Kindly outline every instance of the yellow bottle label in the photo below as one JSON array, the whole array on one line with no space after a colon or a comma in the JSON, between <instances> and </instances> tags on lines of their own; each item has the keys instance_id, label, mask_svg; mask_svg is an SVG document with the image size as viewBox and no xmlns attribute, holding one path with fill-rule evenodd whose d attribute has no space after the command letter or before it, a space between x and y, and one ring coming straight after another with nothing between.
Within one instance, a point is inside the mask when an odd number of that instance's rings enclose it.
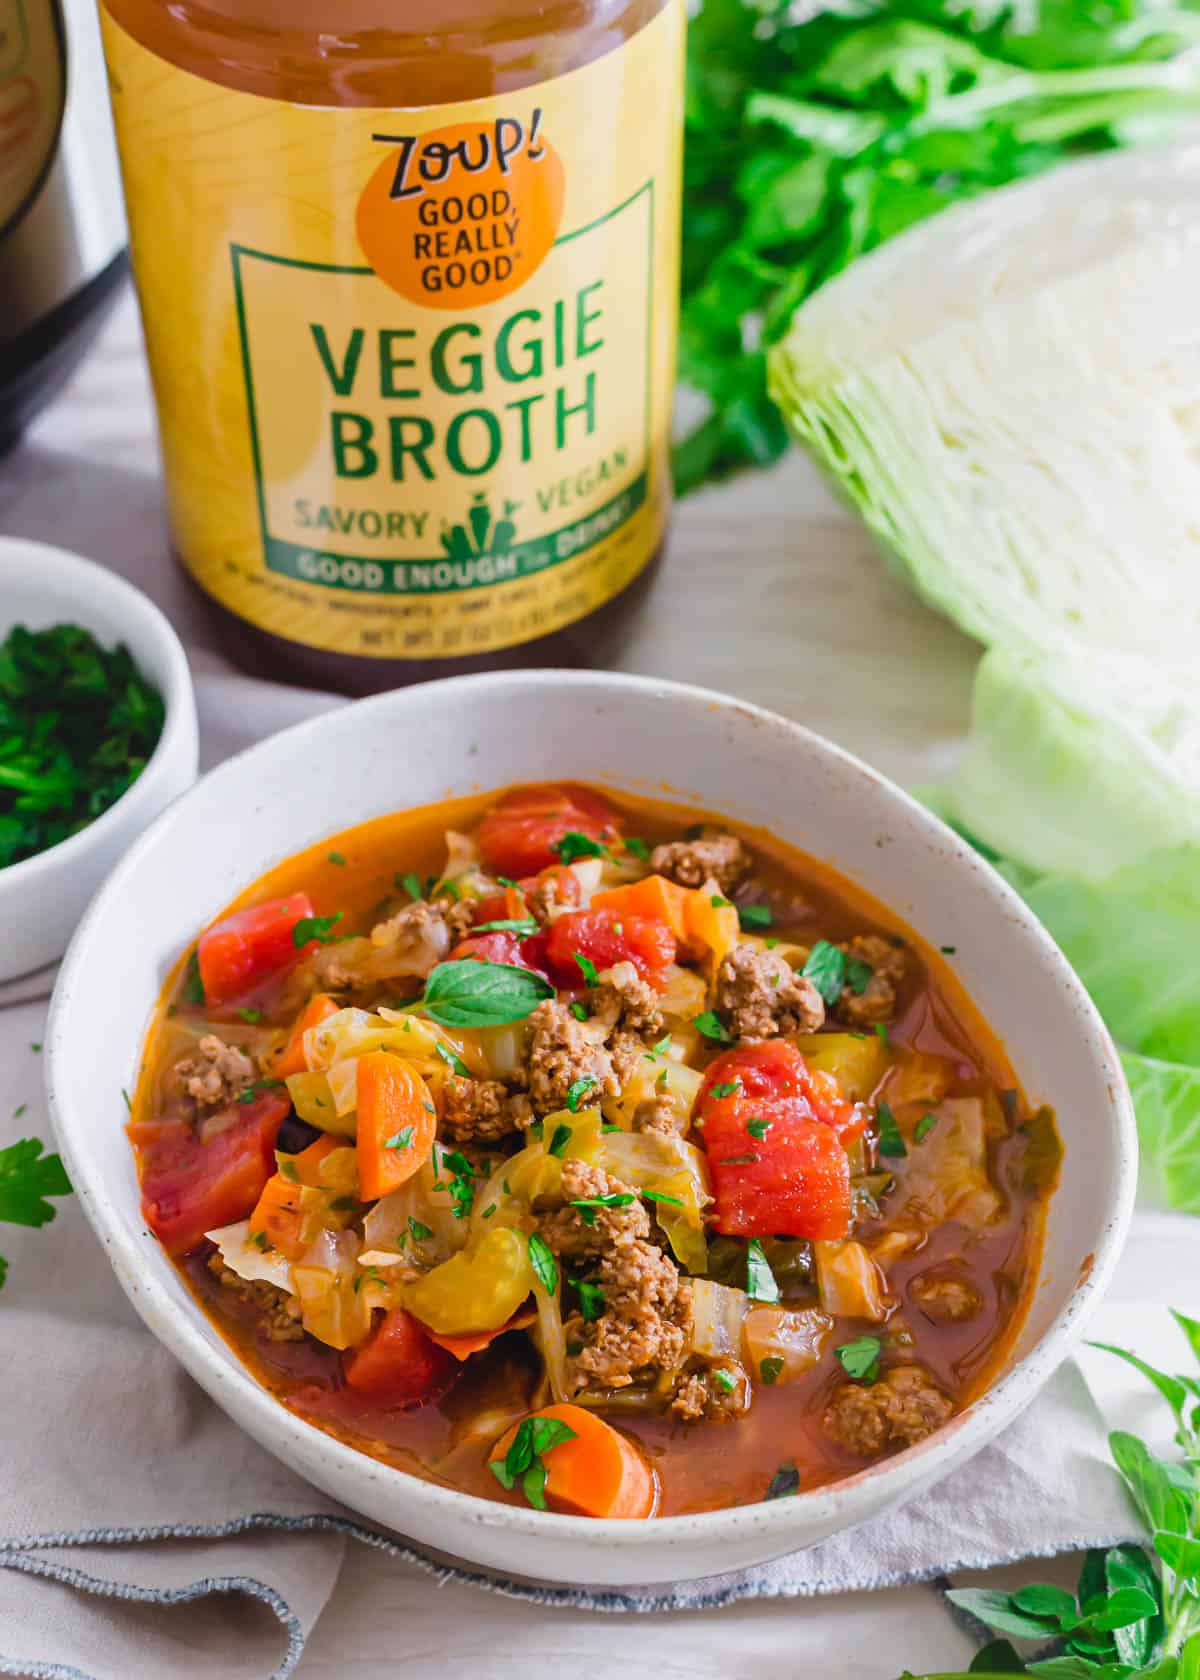
<instances>
[{"instance_id":1,"label":"yellow bottle label","mask_svg":"<svg viewBox=\"0 0 1200 1680\"><path fill-rule=\"evenodd\" d=\"M669 438L677 299L683 0L672 0L650 25L594 63L517 94L419 110L297 106L225 89L163 62L103 15L139 295L158 407L173 529L183 560L203 587L233 611L275 634L324 650L387 658L455 658L491 652L549 633L596 609L632 581L661 543L669 498Z\"/></svg>"}]
</instances>

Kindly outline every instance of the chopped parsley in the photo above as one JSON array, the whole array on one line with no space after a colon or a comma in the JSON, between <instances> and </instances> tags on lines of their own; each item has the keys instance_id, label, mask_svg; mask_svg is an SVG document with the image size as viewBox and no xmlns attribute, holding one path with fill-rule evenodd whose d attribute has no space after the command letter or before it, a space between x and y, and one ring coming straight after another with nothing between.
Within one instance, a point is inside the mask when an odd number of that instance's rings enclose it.
<instances>
[{"instance_id":1,"label":"chopped parsley","mask_svg":"<svg viewBox=\"0 0 1200 1680\"><path fill-rule=\"evenodd\" d=\"M413 872L408 873L397 873L394 878L396 887L406 892L412 900L419 901L425 896L420 878Z\"/></svg>"},{"instance_id":2,"label":"chopped parsley","mask_svg":"<svg viewBox=\"0 0 1200 1680\"><path fill-rule=\"evenodd\" d=\"M949 955L957 955L957 947L952 945L943 945L938 948L942 954Z\"/></svg>"},{"instance_id":3,"label":"chopped parsley","mask_svg":"<svg viewBox=\"0 0 1200 1680\"><path fill-rule=\"evenodd\" d=\"M443 1172L448 1168L451 1175L446 1185L452 1201L454 1218L462 1220L470 1213L475 1193L473 1180L480 1176L467 1157L459 1150L443 1151L440 1157L440 1163L435 1163L435 1171Z\"/></svg>"},{"instance_id":4,"label":"chopped parsley","mask_svg":"<svg viewBox=\"0 0 1200 1680\"><path fill-rule=\"evenodd\" d=\"M921 1117L914 1130L914 1142L921 1143L937 1125L938 1117L935 1113L929 1112Z\"/></svg>"},{"instance_id":5,"label":"chopped parsley","mask_svg":"<svg viewBox=\"0 0 1200 1680\"><path fill-rule=\"evenodd\" d=\"M309 943L314 941L321 944L331 943L335 937L331 930L342 920L343 912L339 911L327 916L300 917L292 929L292 945L299 950Z\"/></svg>"},{"instance_id":6,"label":"chopped parsley","mask_svg":"<svg viewBox=\"0 0 1200 1680\"><path fill-rule=\"evenodd\" d=\"M717 1083L711 1087L708 1093L710 1097L720 1099L731 1096L741 1089L741 1079Z\"/></svg>"},{"instance_id":7,"label":"chopped parsley","mask_svg":"<svg viewBox=\"0 0 1200 1680\"><path fill-rule=\"evenodd\" d=\"M607 1306L606 1298L602 1286L586 1280L578 1280L574 1285L579 1301L581 1315L585 1322L594 1322L602 1316Z\"/></svg>"},{"instance_id":8,"label":"chopped parsley","mask_svg":"<svg viewBox=\"0 0 1200 1680\"><path fill-rule=\"evenodd\" d=\"M235 1099L236 1103L240 1105L248 1105L254 1102L265 1091L282 1086L284 1082L279 1079L264 1079L252 1083L239 1092Z\"/></svg>"},{"instance_id":9,"label":"chopped parsley","mask_svg":"<svg viewBox=\"0 0 1200 1680\"><path fill-rule=\"evenodd\" d=\"M889 1037L888 1028L886 1024L881 1022L875 1025L875 1032L880 1041L885 1047L889 1047L890 1042Z\"/></svg>"},{"instance_id":10,"label":"chopped parsley","mask_svg":"<svg viewBox=\"0 0 1200 1680\"><path fill-rule=\"evenodd\" d=\"M263 1012L260 1008L239 1008L236 1012L240 1020L249 1025L257 1025L263 1020Z\"/></svg>"},{"instance_id":11,"label":"chopped parsley","mask_svg":"<svg viewBox=\"0 0 1200 1680\"><path fill-rule=\"evenodd\" d=\"M732 907L731 902L723 896L719 894L710 895L710 905L714 908L728 908Z\"/></svg>"},{"instance_id":12,"label":"chopped parsley","mask_svg":"<svg viewBox=\"0 0 1200 1680\"><path fill-rule=\"evenodd\" d=\"M599 983L599 978L595 963L589 957L577 952L573 956L587 987L596 987Z\"/></svg>"},{"instance_id":13,"label":"chopped parsley","mask_svg":"<svg viewBox=\"0 0 1200 1680\"><path fill-rule=\"evenodd\" d=\"M470 1071L461 1057L442 1041L438 1040L435 1044L435 1052L459 1077L470 1078Z\"/></svg>"},{"instance_id":14,"label":"chopped parsley","mask_svg":"<svg viewBox=\"0 0 1200 1680\"><path fill-rule=\"evenodd\" d=\"M572 1135L572 1128L566 1124L560 1124L555 1130L547 1151L549 1155L561 1158Z\"/></svg>"},{"instance_id":15,"label":"chopped parsley","mask_svg":"<svg viewBox=\"0 0 1200 1680\"><path fill-rule=\"evenodd\" d=\"M520 938L530 937L539 931L539 923L533 917L499 919L474 925L470 931L472 936L490 932L512 932Z\"/></svg>"},{"instance_id":16,"label":"chopped parsley","mask_svg":"<svg viewBox=\"0 0 1200 1680\"><path fill-rule=\"evenodd\" d=\"M716 1014L712 1011L706 1011L694 1017L693 1024L702 1035L711 1040L721 1043L733 1043L732 1036Z\"/></svg>"},{"instance_id":17,"label":"chopped parsley","mask_svg":"<svg viewBox=\"0 0 1200 1680\"><path fill-rule=\"evenodd\" d=\"M880 1156L899 1158L907 1155L907 1147L898 1127L893 1111L888 1103L880 1101L876 1113L878 1132L877 1150Z\"/></svg>"},{"instance_id":18,"label":"chopped parsley","mask_svg":"<svg viewBox=\"0 0 1200 1680\"><path fill-rule=\"evenodd\" d=\"M873 1383L879 1374L879 1361L882 1345L879 1337L867 1335L835 1348L835 1354L850 1379L868 1384Z\"/></svg>"},{"instance_id":19,"label":"chopped parsley","mask_svg":"<svg viewBox=\"0 0 1200 1680\"><path fill-rule=\"evenodd\" d=\"M347 862L346 857L340 851L332 850L327 855L327 861L331 864L341 867L345 867Z\"/></svg>"},{"instance_id":20,"label":"chopped parsley","mask_svg":"<svg viewBox=\"0 0 1200 1680\"><path fill-rule=\"evenodd\" d=\"M756 1117L746 1121L746 1130L749 1135L760 1141L764 1139L771 1127L771 1122L764 1118Z\"/></svg>"},{"instance_id":21,"label":"chopped parsley","mask_svg":"<svg viewBox=\"0 0 1200 1680\"><path fill-rule=\"evenodd\" d=\"M611 852L605 845L590 836L577 831L568 831L556 842L551 843L549 848L558 858L561 864L567 865L579 859L597 857L611 860Z\"/></svg>"},{"instance_id":22,"label":"chopped parsley","mask_svg":"<svg viewBox=\"0 0 1200 1680\"><path fill-rule=\"evenodd\" d=\"M646 841L639 837L628 837L623 842L623 847L626 852L643 861L647 861L650 856L650 849Z\"/></svg>"},{"instance_id":23,"label":"chopped parsley","mask_svg":"<svg viewBox=\"0 0 1200 1680\"><path fill-rule=\"evenodd\" d=\"M739 907L738 911L740 924L743 929L750 930L771 926L773 922L773 913L769 906L763 905L744 905Z\"/></svg>"},{"instance_id":24,"label":"chopped parsley","mask_svg":"<svg viewBox=\"0 0 1200 1680\"><path fill-rule=\"evenodd\" d=\"M836 946L825 940L818 940L811 949L801 972L803 977L809 979L816 988L827 1006L832 1007L838 1002L845 983L846 969L846 955Z\"/></svg>"},{"instance_id":25,"label":"chopped parsley","mask_svg":"<svg viewBox=\"0 0 1200 1680\"><path fill-rule=\"evenodd\" d=\"M722 1388L728 1392L734 1392L737 1387L737 1381L733 1374L726 1369L718 1367L713 1372L714 1379L719 1383Z\"/></svg>"},{"instance_id":26,"label":"chopped parsley","mask_svg":"<svg viewBox=\"0 0 1200 1680\"><path fill-rule=\"evenodd\" d=\"M546 1295L553 1296L557 1292L559 1277L558 1268L555 1256L543 1237L536 1232L529 1235L528 1244L530 1262L537 1281Z\"/></svg>"},{"instance_id":27,"label":"chopped parsley","mask_svg":"<svg viewBox=\"0 0 1200 1680\"><path fill-rule=\"evenodd\" d=\"M794 1495L799 1491L800 1479L798 1470L794 1464L789 1463L782 1466L774 1473L766 1490L765 1499L771 1500Z\"/></svg>"},{"instance_id":28,"label":"chopped parsley","mask_svg":"<svg viewBox=\"0 0 1200 1680\"><path fill-rule=\"evenodd\" d=\"M69 1195L72 1188L58 1153L43 1154L44 1146L40 1139L26 1138L0 1150L0 1221L31 1227L41 1227L56 1218L56 1210L46 1198ZM3 1283L7 1269L5 1262L0 1257L0 1287Z\"/></svg>"},{"instance_id":29,"label":"chopped parsley","mask_svg":"<svg viewBox=\"0 0 1200 1680\"><path fill-rule=\"evenodd\" d=\"M628 1206L637 1199L632 1192L614 1192L599 1196L573 1199L567 1204L578 1211L584 1224L589 1227L594 1227L596 1218L596 1210L600 1208L614 1208Z\"/></svg>"},{"instance_id":30,"label":"chopped parsley","mask_svg":"<svg viewBox=\"0 0 1200 1680\"><path fill-rule=\"evenodd\" d=\"M779 1302L780 1296L779 1287L759 1239L755 1238L748 1242L746 1254L746 1289L751 1299L770 1304Z\"/></svg>"},{"instance_id":31,"label":"chopped parsley","mask_svg":"<svg viewBox=\"0 0 1200 1680\"><path fill-rule=\"evenodd\" d=\"M585 1074L576 1079L571 1085L567 1094L567 1109L573 1113L577 1112L581 1101L589 1090L597 1084L596 1076L590 1074Z\"/></svg>"},{"instance_id":32,"label":"chopped parsley","mask_svg":"<svg viewBox=\"0 0 1200 1680\"><path fill-rule=\"evenodd\" d=\"M404 1127L385 1140L384 1147L390 1150L405 1150L411 1148L413 1144L415 1133L412 1124Z\"/></svg>"},{"instance_id":33,"label":"chopped parsley","mask_svg":"<svg viewBox=\"0 0 1200 1680\"><path fill-rule=\"evenodd\" d=\"M576 1432L559 1420L540 1416L532 1416L522 1420L503 1459L491 1459L489 1467L504 1489L510 1490L519 1483L523 1494L529 1504L539 1510L546 1510L545 1489L547 1476L544 1455L562 1442L576 1438Z\"/></svg>"},{"instance_id":34,"label":"chopped parsley","mask_svg":"<svg viewBox=\"0 0 1200 1680\"><path fill-rule=\"evenodd\" d=\"M676 1207L682 1209L685 1205L680 1198L669 1194L653 1190L647 1189L641 1192L643 1199L653 1203Z\"/></svg>"},{"instance_id":35,"label":"chopped parsley","mask_svg":"<svg viewBox=\"0 0 1200 1680\"><path fill-rule=\"evenodd\" d=\"M847 960L846 967L846 984L855 995L862 996L874 975L874 968L863 959L855 957Z\"/></svg>"},{"instance_id":36,"label":"chopped parsley","mask_svg":"<svg viewBox=\"0 0 1200 1680\"><path fill-rule=\"evenodd\" d=\"M408 1231L414 1242L419 1242L431 1240L434 1233L430 1228L410 1215L408 1219Z\"/></svg>"},{"instance_id":37,"label":"chopped parsley","mask_svg":"<svg viewBox=\"0 0 1200 1680\"><path fill-rule=\"evenodd\" d=\"M577 1000L570 1003L570 1011L576 1020L585 1021L590 1018L590 1012L585 1004Z\"/></svg>"},{"instance_id":38,"label":"chopped parsley","mask_svg":"<svg viewBox=\"0 0 1200 1680\"><path fill-rule=\"evenodd\" d=\"M193 948L188 957L182 987L185 1002L200 1006L206 1003L206 995L199 967L198 951Z\"/></svg>"},{"instance_id":39,"label":"chopped parsley","mask_svg":"<svg viewBox=\"0 0 1200 1680\"><path fill-rule=\"evenodd\" d=\"M784 1369L785 1362L783 1358L778 1356L768 1356L761 1359L759 1368L761 1379L765 1385L774 1385Z\"/></svg>"}]
</instances>

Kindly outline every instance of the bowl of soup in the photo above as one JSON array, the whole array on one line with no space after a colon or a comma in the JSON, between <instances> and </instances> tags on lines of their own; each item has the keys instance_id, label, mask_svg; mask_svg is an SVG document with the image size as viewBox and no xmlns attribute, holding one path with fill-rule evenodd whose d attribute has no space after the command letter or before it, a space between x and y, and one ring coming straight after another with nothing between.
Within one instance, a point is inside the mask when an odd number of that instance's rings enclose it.
<instances>
[{"instance_id":1,"label":"bowl of soup","mask_svg":"<svg viewBox=\"0 0 1200 1680\"><path fill-rule=\"evenodd\" d=\"M47 1031L48 1083L60 1145L83 1206L135 1308L210 1394L266 1448L371 1521L481 1564L564 1582L643 1582L719 1573L821 1540L913 1495L963 1462L1017 1414L1069 1350L1113 1270L1132 1202L1136 1159L1131 1107L1111 1041L1073 972L1025 906L968 846L886 780L798 725L707 691L625 676L538 671L447 681L351 705L266 741L211 773L144 836L96 899L67 956Z\"/></svg>"}]
</instances>

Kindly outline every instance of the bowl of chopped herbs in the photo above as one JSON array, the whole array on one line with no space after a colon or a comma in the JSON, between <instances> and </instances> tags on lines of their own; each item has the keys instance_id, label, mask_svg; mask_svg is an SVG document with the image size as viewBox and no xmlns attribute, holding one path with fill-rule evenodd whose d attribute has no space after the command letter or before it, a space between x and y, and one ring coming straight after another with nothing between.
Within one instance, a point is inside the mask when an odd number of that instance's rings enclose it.
<instances>
[{"instance_id":1,"label":"bowl of chopped herbs","mask_svg":"<svg viewBox=\"0 0 1200 1680\"><path fill-rule=\"evenodd\" d=\"M65 551L23 539L0 539L0 911L7 936L0 946L0 981L16 978L58 960L90 898L133 839L160 811L195 780L198 726L185 651L164 615L137 589L103 567Z\"/></svg>"}]
</instances>

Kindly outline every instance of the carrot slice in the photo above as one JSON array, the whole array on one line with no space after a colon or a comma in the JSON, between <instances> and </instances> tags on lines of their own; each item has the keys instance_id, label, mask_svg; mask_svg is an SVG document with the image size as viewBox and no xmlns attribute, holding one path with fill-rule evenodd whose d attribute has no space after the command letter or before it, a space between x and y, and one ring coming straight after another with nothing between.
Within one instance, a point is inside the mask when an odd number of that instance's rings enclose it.
<instances>
[{"instance_id":1,"label":"carrot slice","mask_svg":"<svg viewBox=\"0 0 1200 1680\"><path fill-rule=\"evenodd\" d=\"M308 1002L294 1024L290 1037L277 1058L273 1072L275 1077L281 1079L308 1071L304 1050L304 1036L307 1031L339 1011L340 1005L328 994L316 993Z\"/></svg>"},{"instance_id":2,"label":"carrot slice","mask_svg":"<svg viewBox=\"0 0 1200 1680\"><path fill-rule=\"evenodd\" d=\"M540 1409L532 1416L558 1420L574 1432L574 1437L548 1448L543 1458L547 1474L545 1493L548 1507L561 1513L615 1519L639 1519L651 1516L656 1502L655 1476L637 1446L592 1411L564 1402ZM492 1449L491 1460L503 1460L514 1439L519 1425L510 1429Z\"/></svg>"},{"instance_id":3,"label":"carrot slice","mask_svg":"<svg viewBox=\"0 0 1200 1680\"><path fill-rule=\"evenodd\" d=\"M348 1146L348 1140L342 1137L325 1135L317 1139L303 1150L291 1158L291 1166L296 1176L295 1182L311 1188L322 1188L320 1168L326 1157L334 1151Z\"/></svg>"},{"instance_id":4,"label":"carrot slice","mask_svg":"<svg viewBox=\"0 0 1200 1680\"><path fill-rule=\"evenodd\" d=\"M292 1260L299 1259L311 1241L305 1230L305 1212L300 1184L289 1181L277 1172L267 1182L249 1220L249 1234L251 1238L262 1235L268 1245Z\"/></svg>"},{"instance_id":5,"label":"carrot slice","mask_svg":"<svg viewBox=\"0 0 1200 1680\"><path fill-rule=\"evenodd\" d=\"M527 1308L519 1311L503 1324L496 1328L477 1332L470 1332L454 1335L440 1335L425 1327L428 1338L461 1361L482 1350L498 1337L511 1331L528 1328L537 1318L535 1309Z\"/></svg>"},{"instance_id":6,"label":"carrot slice","mask_svg":"<svg viewBox=\"0 0 1200 1680\"><path fill-rule=\"evenodd\" d=\"M364 1200L373 1200L389 1194L411 1177L430 1156L436 1133L436 1112L426 1083L406 1061L386 1051L369 1051L357 1059L357 1159L360 1194Z\"/></svg>"},{"instance_id":7,"label":"carrot slice","mask_svg":"<svg viewBox=\"0 0 1200 1680\"><path fill-rule=\"evenodd\" d=\"M608 908L623 914L640 916L667 923L681 944L689 941L689 905L692 893L661 875L652 875L633 883L601 892L591 898L590 907L594 909Z\"/></svg>"}]
</instances>

